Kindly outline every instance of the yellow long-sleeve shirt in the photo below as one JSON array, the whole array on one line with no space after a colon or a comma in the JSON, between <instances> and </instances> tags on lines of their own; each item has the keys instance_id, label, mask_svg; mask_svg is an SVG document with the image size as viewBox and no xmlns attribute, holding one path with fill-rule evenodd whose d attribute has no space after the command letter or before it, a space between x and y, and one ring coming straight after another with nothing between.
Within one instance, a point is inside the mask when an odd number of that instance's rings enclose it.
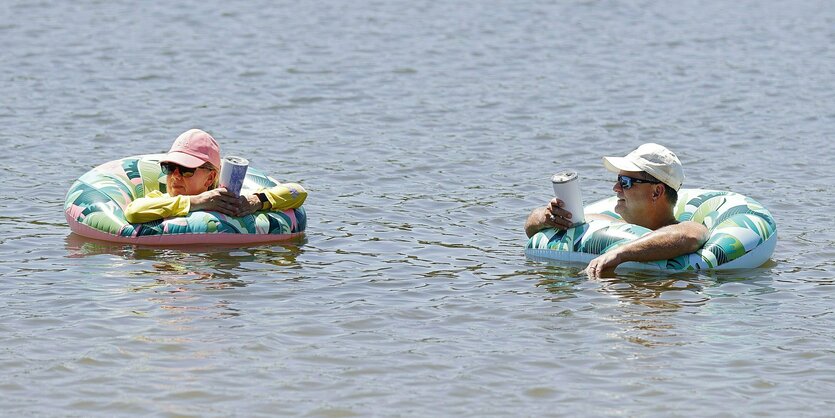
<instances>
[{"instance_id":1,"label":"yellow long-sleeve shirt","mask_svg":"<svg viewBox=\"0 0 835 418\"><path fill-rule=\"evenodd\" d=\"M142 223L164 218L188 215L190 211L190 201L189 196L172 196L154 190L144 197L132 201L127 207L125 211L126 220L131 223ZM269 188L257 190L257 193L264 193L270 202L272 211L279 211L298 208L305 202L308 193L301 185L293 183L285 183Z\"/></svg>"}]
</instances>

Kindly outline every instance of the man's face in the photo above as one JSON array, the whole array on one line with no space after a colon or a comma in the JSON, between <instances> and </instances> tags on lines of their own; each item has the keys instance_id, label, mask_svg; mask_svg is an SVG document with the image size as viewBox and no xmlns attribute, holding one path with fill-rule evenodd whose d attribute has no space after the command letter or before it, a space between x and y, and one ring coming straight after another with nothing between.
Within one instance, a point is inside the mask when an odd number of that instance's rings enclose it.
<instances>
[{"instance_id":1,"label":"man's face","mask_svg":"<svg viewBox=\"0 0 835 418\"><path fill-rule=\"evenodd\" d=\"M195 170L191 176L185 176L181 173L179 165L168 174L166 181L167 191L170 196L187 195L197 195L208 190L213 183L216 175L215 171L207 168L200 167Z\"/></svg>"},{"instance_id":2,"label":"man's face","mask_svg":"<svg viewBox=\"0 0 835 418\"><path fill-rule=\"evenodd\" d=\"M620 181L616 181L613 189L616 193L618 200L614 209L627 223L640 224L640 220L644 219L647 215L647 209L652 199L652 195L654 188L657 184L632 181L631 185L628 189L623 187ZM634 172L620 171L618 175L640 180L647 180L648 176L642 172Z\"/></svg>"}]
</instances>

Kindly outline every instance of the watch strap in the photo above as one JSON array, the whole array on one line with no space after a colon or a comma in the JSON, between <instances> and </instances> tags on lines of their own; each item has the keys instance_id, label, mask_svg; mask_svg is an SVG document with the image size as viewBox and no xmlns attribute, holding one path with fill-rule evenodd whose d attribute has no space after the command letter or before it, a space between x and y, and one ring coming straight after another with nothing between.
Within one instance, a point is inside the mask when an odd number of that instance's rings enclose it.
<instances>
[{"instance_id":1,"label":"watch strap","mask_svg":"<svg viewBox=\"0 0 835 418\"><path fill-rule=\"evenodd\" d=\"M270 208L271 208L271 204L265 193L258 192L260 193L256 193L256 195L261 203L261 210L266 210Z\"/></svg>"}]
</instances>

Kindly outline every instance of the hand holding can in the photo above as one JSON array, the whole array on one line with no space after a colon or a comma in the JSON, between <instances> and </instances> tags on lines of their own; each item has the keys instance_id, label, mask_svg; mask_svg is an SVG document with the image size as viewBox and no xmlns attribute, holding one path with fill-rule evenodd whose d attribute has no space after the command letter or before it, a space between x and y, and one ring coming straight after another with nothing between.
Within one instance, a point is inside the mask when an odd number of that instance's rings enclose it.
<instances>
[{"instance_id":1,"label":"hand holding can","mask_svg":"<svg viewBox=\"0 0 835 418\"><path fill-rule=\"evenodd\" d=\"M572 226L579 225L585 223L582 200L579 182L579 177L576 170L567 169L559 172L552 176L552 182L555 196L564 202L564 209L571 213Z\"/></svg>"}]
</instances>

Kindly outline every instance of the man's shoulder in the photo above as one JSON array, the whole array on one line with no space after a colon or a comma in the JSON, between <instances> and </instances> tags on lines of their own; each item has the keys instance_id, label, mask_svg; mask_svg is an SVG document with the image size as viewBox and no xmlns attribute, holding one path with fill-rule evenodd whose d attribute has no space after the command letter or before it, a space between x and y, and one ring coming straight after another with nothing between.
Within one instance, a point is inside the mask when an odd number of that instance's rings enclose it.
<instances>
[{"instance_id":1,"label":"man's shoulder","mask_svg":"<svg viewBox=\"0 0 835 418\"><path fill-rule=\"evenodd\" d=\"M598 213L593 213L589 214L586 214L585 217L587 220L590 219L607 221L614 222L625 222L620 218L614 217L606 214Z\"/></svg>"}]
</instances>

